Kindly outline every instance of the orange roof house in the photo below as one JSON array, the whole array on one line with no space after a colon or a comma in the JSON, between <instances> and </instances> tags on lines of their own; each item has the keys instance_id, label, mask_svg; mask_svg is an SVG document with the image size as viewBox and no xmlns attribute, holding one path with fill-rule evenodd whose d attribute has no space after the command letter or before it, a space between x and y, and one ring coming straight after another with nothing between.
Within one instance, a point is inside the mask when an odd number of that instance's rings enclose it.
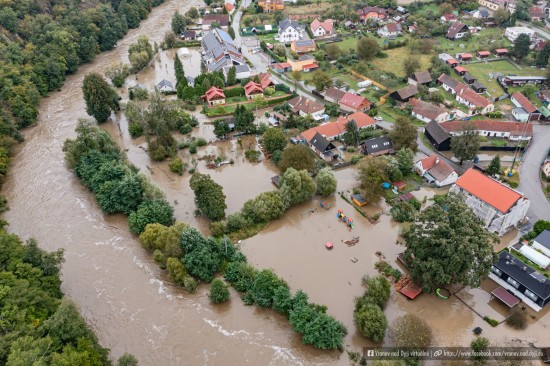
<instances>
[{"instance_id":1,"label":"orange roof house","mask_svg":"<svg viewBox=\"0 0 550 366\"><path fill-rule=\"evenodd\" d=\"M256 96L261 95L263 95L264 91L264 89L261 84L257 83L253 81L249 81L244 87L246 98L251 99Z\"/></svg>"},{"instance_id":2,"label":"orange roof house","mask_svg":"<svg viewBox=\"0 0 550 366\"><path fill-rule=\"evenodd\" d=\"M324 36L331 35L334 33L334 21L331 19L327 19L321 22L317 18L311 23L310 28L314 37L320 37Z\"/></svg>"},{"instance_id":3,"label":"orange roof house","mask_svg":"<svg viewBox=\"0 0 550 366\"><path fill-rule=\"evenodd\" d=\"M454 169L446 163L443 159L439 158L435 153L430 156L420 160L415 165L415 170L429 182L427 183L432 183L439 187L440 187L452 184L458 179L458 175Z\"/></svg>"},{"instance_id":4,"label":"orange roof house","mask_svg":"<svg viewBox=\"0 0 550 366\"><path fill-rule=\"evenodd\" d=\"M345 126L349 121L354 120L356 123L359 129L374 125L377 122L371 117L362 112L357 112L346 117L340 116L337 121L320 125L309 129L301 133L302 137L309 142L317 132L330 141L331 141L343 135L346 131Z\"/></svg>"},{"instance_id":5,"label":"orange roof house","mask_svg":"<svg viewBox=\"0 0 550 366\"><path fill-rule=\"evenodd\" d=\"M450 190L451 193L457 194L464 198L466 203L473 211L476 216L481 219L489 231L495 232L502 235L525 218L530 202L530 201L519 192L491 178L472 168L470 168L459 178Z\"/></svg>"},{"instance_id":6,"label":"orange roof house","mask_svg":"<svg viewBox=\"0 0 550 366\"><path fill-rule=\"evenodd\" d=\"M228 14L232 14L234 11L235 10L235 6L233 4L229 3L225 3L225 8Z\"/></svg>"},{"instance_id":7,"label":"orange roof house","mask_svg":"<svg viewBox=\"0 0 550 366\"><path fill-rule=\"evenodd\" d=\"M274 82L271 79L271 75L268 73L262 73L258 75L261 84L264 89L270 86L274 86Z\"/></svg>"},{"instance_id":8,"label":"orange roof house","mask_svg":"<svg viewBox=\"0 0 550 366\"><path fill-rule=\"evenodd\" d=\"M284 8L284 1L282 0L264 0L258 2L258 6L262 7L263 11L267 13L276 11L277 10L283 10Z\"/></svg>"},{"instance_id":9,"label":"orange roof house","mask_svg":"<svg viewBox=\"0 0 550 366\"><path fill-rule=\"evenodd\" d=\"M340 107L345 110L351 112L359 112L359 111L363 112L369 109L371 104L369 100L359 95L354 94L347 92L339 101Z\"/></svg>"},{"instance_id":10,"label":"orange roof house","mask_svg":"<svg viewBox=\"0 0 550 366\"><path fill-rule=\"evenodd\" d=\"M212 86L211 88L207 90L205 94L200 97L205 100L206 100L207 104L211 106L217 105L226 103L225 102L225 95L222 89L218 88L219 87Z\"/></svg>"}]
</instances>

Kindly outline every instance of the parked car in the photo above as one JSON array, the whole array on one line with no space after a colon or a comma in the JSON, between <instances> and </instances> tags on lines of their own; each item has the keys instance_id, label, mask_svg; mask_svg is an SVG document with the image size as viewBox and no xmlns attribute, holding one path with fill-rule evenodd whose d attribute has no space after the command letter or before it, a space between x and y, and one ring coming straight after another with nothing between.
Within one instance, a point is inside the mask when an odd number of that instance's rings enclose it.
<instances>
[{"instance_id":1,"label":"parked car","mask_svg":"<svg viewBox=\"0 0 550 366\"><path fill-rule=\"evenodd\" d=\"M383 121L383 118L379 116L375 116L374 119L377 121Z\"/></svg>"}]
</instances>

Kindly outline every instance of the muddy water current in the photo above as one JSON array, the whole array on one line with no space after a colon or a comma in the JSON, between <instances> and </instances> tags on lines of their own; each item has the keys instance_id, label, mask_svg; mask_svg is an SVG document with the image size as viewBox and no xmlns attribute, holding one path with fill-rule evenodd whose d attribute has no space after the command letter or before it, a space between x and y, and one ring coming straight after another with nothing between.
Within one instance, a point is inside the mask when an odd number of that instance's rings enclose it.
<instances>
[{"instance_id":1,"label":"muddy water current","mask_svg":"<svg viewBox=\"0 0 550 366\"><path fill-rule=\"evenodd\" d=\"M155 9L137 30L130 31L115 50L98 56L94 63L81 67L78 73L68 78L63 89L42 101L39 125L26 131L26 142L20 146L4 188L11 210L5 214L11 230L24 238L35 237L46 250L65 248L66 261L63 267L63 291L79 305L83 314L96 331L102 344L111 349L113 358L129 351L137 356L141 365L284 365L349 364L346 354L330 353L303 346L284 318L272 312L244 306L235 292L227 305L214 307L209 304L207 287L201 287L196 294L188 294L172 286L134 237L130 236L124 216L104 216L92 196L65 167L61 149L64 139L75 136L74 129L78 119L87 117L80 87L84 76L90 72L103 72L110 64L127 60L127 47L142 34L159 43L170 26L168 21L175 10L182 12L200 2L172 0ZM328 211L320 208L318 199L294 208L255 237L243 241L241 245L250 262L262 268L272 268L288 281L293 290L304 289L312 301L327 305L330 313L345 324L349 331L344 344L356 350L371 345L355 332L352 318L354 297L362 293L361 277L365 274L376 275L374 267L379 252L395 267L399 266L394 258L405 248L397 243L400 226L383 214L378 224L371 224L338 196L329 199L332 206ZM425 318L434 329L436 345L468 345L472 338L472 329L480 325L493 344L520 340L548 346L550 318L548 311L533 315L527 331L514 331L503 325L493 329L470 309L501 321L508 312L487 294L495 284L487 282L478 290L463 289L446 302L426 293L412 302L393 292L386 311L390 323L405 312L413 312ZM246 200L273 189L270 178L278 172L269 162L248 163L244 156L244 149L256 146L253 140L240 144L234 140L208 144L193 156L182 150L177 154L222 185L227 198L227 213L236 212ZM176 217L208 233L208 222L194 215L193 194L189 187L189 173L179 176L170 172L166 163L152 163L145 151L145 139L132 140L127 131L127 121L121 112L104 126L127 153L129 160L165 192L168 200L174 205ZM174 80L172 66L173 51L166 51L157 56L151 67L138 75L137 80L151 88L162 79ZM356 184L354 168L337 171L340 192L350 191ZM191 135L215 141L212 127L204 116L194 112L201 124ZM207 153L234 163L207 170L205 161L197 159ZM334 217L340 207L357 225L351 231ZM199 73L195 66L193 49L191 59L184 61L187 75L194 76ZM420 200L431 197L440 191L421 189L412 193ZM369 215L388 211L388 207L381 203L365 209ZM360 236L359 244L349 248L341 241ZM335 249L329 252L323 247L326 241L334 242ZM515 239L516 233L503 237L503 245Z\"/></svg>"}]
</instances>

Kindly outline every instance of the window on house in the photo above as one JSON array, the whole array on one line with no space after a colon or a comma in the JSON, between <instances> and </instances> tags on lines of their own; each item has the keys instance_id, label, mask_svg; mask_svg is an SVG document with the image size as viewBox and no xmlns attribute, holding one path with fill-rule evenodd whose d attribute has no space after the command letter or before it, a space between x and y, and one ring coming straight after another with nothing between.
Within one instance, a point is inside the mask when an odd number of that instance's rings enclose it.
<instances>
[{"instance_id":1,"label":"window on house","mask_svg":"<svg viewBox=\"0 0 550 366\"><path fill-rule=\"evenodd\" d=\"M492 272L493 272L498 275L500 276L502 273L502 271L496 267L494 266L491 267Z\"/></svg>"},{"instance_id":2,"label":"window on house","mask_svg":"<svg viewBox=\"0 0 550 366\"><path fill-rule=\"evenodd\" d=\"M530 291L526 289L524 293L524 294L530 298L534 301L537 301L538 300L538 296L533 293Z\"/></svg>"},{"instance_id":3,"label":"window on house","mask_svg":"<svg viewBox=\"0 0 550 366\"><path fill-rule=\"evenodd\" d=\"M507 280L508 283L514 287L517 288L519 287L519 283L510 277Z\"/></svg>"}]
</instances>

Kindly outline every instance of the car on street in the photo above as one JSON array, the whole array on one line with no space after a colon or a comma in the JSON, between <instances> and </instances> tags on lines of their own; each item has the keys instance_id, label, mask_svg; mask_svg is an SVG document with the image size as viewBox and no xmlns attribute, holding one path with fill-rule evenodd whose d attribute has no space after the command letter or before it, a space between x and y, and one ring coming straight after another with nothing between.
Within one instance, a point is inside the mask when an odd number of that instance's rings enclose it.
<instances>
[{"instance_id":1,"label":"car on street","mask_svg":"<svg viewBox=\"0 0 550 366\"><path fill-rule=\"evenodd\" d=\"M377 116L373 118L377 121L383 121L383 118L379 116Z\"/></svg>"}]
</instances>

